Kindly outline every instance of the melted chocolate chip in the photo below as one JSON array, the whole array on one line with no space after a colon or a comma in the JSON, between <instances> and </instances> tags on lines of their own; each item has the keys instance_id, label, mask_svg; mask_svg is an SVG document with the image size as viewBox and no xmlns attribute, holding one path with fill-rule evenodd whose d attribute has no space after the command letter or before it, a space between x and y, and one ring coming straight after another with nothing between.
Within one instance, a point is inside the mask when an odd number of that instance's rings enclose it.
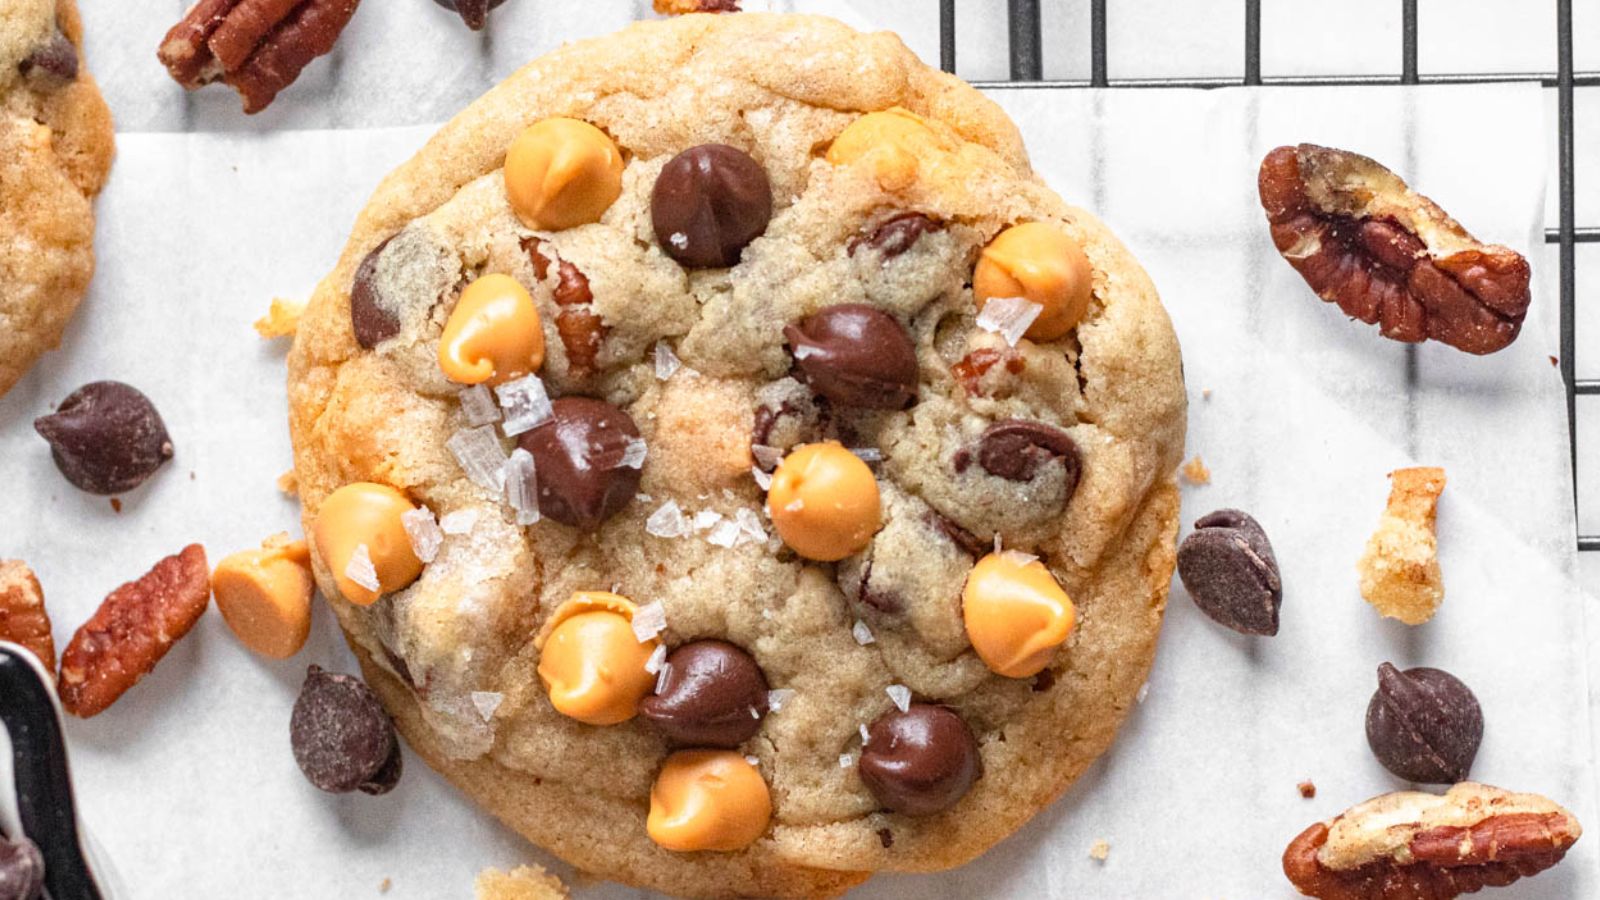
<instances>
[{"instance_id":1,"label":"melted chocolate chip","mask_svg":"<svg viewBox=\"0 0 1600 900\"><path fill-rule=\"evenodd\" d=\"M915 345L903 326L890 315L869 305L851 303L828 307L784 329L802 379L814 390L839 405L876 409L904 409L916 401L918 368Z\"/></svg>"},{"instance_id":2,"label":"melted chocolate chip","mask_svg":"<svg viewBox=\"0 0 1600 900\"><path fill-rule=\"evenodd\" d=\"M1177 562L1180 578L1195 604L1208 616L1220 624L1244 634L1270 636L1278 633L1282 591L1281 577L1270 542L1260 525L1249 515L1239 510L1223 509L1196 520L1195 529L1180 545Z\"/></svg>"},{"instance_id":3,"label":"melted chocolate chip","mask_svg":"<svg viewBox=\"0 0 1600 900\"><path fill-rule=\"evenodd\" d=\"M863 245L879 252L886 261L907 252L924 234L941 230L942 224L920 212L905 212L896 215L881 223L868 235L857 236L849 243L848 252L853 256Z\"/></svg>"},{"instance_id":4,"label":"melted chocolate chip","mask_svg":"<svg viewBox=\"0 0 1600 900\"><path fill-rule=\"evenodd\" d=\"M41 851L34 842L25 837L20 836L14 840L0 839L0 897L4 900L37 900L43 896L45 865Z\"/></svg>"},{"instance_id":5,"label":"melted chocolate chip","mask_svg":"<svg viewBox=\"0 0 1600 900\"><path fill-rule=\"evenodd\" d=\"M519 445L533 456L538 477L538 497L541 514L558 522L591 531L631 502L641 481L641 469L623 464L630 443L641 436L629 414L605 401L582 397L562 397L552 402L553 418L519 437Z\"/></svg>"},{"instance_id":6,"label":"melted chocolate chip","mask_svg":"<svg viewBox=\"0 0 1600 900\"><path fill-rule=\"evenodd\" d=\"M1366 730L1369 746L1387 770L1408 781L1433 784L1453 784L1467 779L1480 743L1484 726L1482 711L1472 691L1458 679L1443 670L1423 667L1400 671L1387 661L1378 668L1379 685L1367 709Z\"/></svg>"},{"instance_id":7,"label":"melted chocolate chip","mask_svg":"<svg viewBox=\"0 0 1600 900\"><path fill-rule=\"evenodd\" d=\"M468 28L474 31L481 30L485 25L489 11L502 5L506 0L433 0L437 5L450 10L458 12Z\"/></svg>"},{"instance_id":8,"label":"melted chocolate chip","mask_svg":"<svg viewBox=\"0 0 1600 900\"><path fill-rule=\"evenodd\" d=\"M381 301L381 293L376 281L379 256L392 239L392 235L370 251L359 265L353 280L350 295L350 312L354 334L358 343L368 350L400 332L400 321Z\"/></svg>"},{"instance_id":9,"label":"melted chocolate chip","mask_svg":"<svg viewBox=\"0 0 1600 900\"><path fill-rule=\"evenodd\" d=\"M964 552L975 559L981 558L989 552L990 546L981 540L974 534L938 512L930 510L928 516L933 526L954 543Z\"/></svg>"},{"instance_id":10,"label":"melted chocolate chip","mask_svg":"<svg viewBox=\"0 0 1600 900\"><path fill-rule=\"evenodd\" d=\"M103 381L86 384L64 399L55 413L35 419L34 428L51 446L53 460L64 477L75 486L92 494L107 495L129 491L141 484L174 455L173 445L162 419L150 400L138 390L121 382Z\"/></svg>"},{"instance_id":11,"label":"melted chocolate chip","mask_svg":"<svg viewBox=\"0 0 1600 900\"><path fill-rule=\"evenodd\" d=\"M63 33L57 30L49 41L38 47L19 63L19 72L23 77L45 82L48 86L57 87L76 80L79 69L79 58L77 49Z\"/></svg>"},{"instance_id":12,"label":"melted chocolate chip","mask_svg":"<svg viewBox=\"0 0 1600 900\"><path fill-rule=\"evenodd\" d=\"M675 649L666 659L667 672L659 691L641 701L638 711L672 741L686 745L734 748L756 734L768 709L766 678L755 661L746 651L721 640L698 640Z\"/></svg>"},{"instance_id":13,"label":"melted chocolate chip","mask_svg":"<svg viewBox=\"0 0 1600 900\"><path fill-rule=\"evenodd\" d=\"M949 808L959 801L983 772L977 740L961 717L946 707L914 702L906 712L891 711L871 724L858 766L860 777L879 802L888 810L914 816L929 815Z\"/></svg>"},{"instance_id":14,"label":"melted chocolate chip","mask_svg":"<svg viewBox=\"0 0 1600 900\"><path fill-rule=\"evenodd\" d=\"M1038 421L1012 419L995 422L985 430L978 441L977 460L982 468L990 474L1010 481L1023 482L1032 480L1043 466L1059 460L1066 470L1068 498L1073 494L1081 472L1081 459L1075 443L1067 433L1058 428Z\"/></svg>"},{"instance_id":15,"label":"melted chocolate chip","mask_svg":"<svg viewBox=\"0 0 1600 900\"><path fill-rule=\"evenodd\" d=\"M742 150L722 144L705 144L685 150L665 165L652 191L651 210L653 227L662 251L685 266L704 268L736 265L744 248L764 232L771 218L772 202L770 182L762 166Z\"/></svg>"},{"instance_id":16,"label":"melted chocolate chip","mask_svg":"<svg viewBox=\"0 0 1600 900\"><path fill-rule=\"evenodd\" d=\"M345 793L356 790L375 795L386 793L398 782L402 767L401 752L393 724L374 693L359 679L349 675L330 673L312 664L293 709L290 724L291 744L295 759L306 778L318 789L333 793Z\"/></svg>"}]
</instances>

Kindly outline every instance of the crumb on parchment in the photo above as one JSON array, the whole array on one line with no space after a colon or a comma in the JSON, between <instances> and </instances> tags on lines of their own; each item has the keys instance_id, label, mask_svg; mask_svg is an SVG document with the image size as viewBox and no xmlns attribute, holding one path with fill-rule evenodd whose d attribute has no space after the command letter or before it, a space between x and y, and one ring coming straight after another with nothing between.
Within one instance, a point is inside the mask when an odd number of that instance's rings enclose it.
<instances>
[{"instance_id":1,"label":"crumb on parchment","mask_svg":"<svg viewBox=\"0 0 1600 900\"><path fill-rule=\"evenodd\" d=\"M1185 481L1194 485L1208 485L1211 480L1210 470L1206 467L1200 455L1196 454L1180 468L1181 474Z\"/></svg>"},{"instance_id":2,"label":"crumb on parchment","mask_svg":"<svg viewBox=\"0 0 1600 900\"><path fill-rule=\"evenodd\" d=\"M1091 846L1089 850L1089 856L1098 861L1104 861L1108 858L1110 850L1110 843L1104 839L1097 839Z\"/></svg>"},{"instance_id":3,"label":"crumb on parchment","mask_svg":"<svg viewBox=\"0 0 1600 900\"><path fill-rule=\"evenodd\" d=\"M1309 799L1315 798L1317 790L1313 780L1307 779L1300 782L1297 786L1299 793L1302 798Z\"/></svg>"},{"instance_id":4,"label":"crumb on parchment","mask_svg":"<svg viewBox=\"0 0 1600 900\"><path fill-rule=\"evenodd\" d=\"M256 321L253 326L261 338L269 340L294 335L305 306L305 302L275 297L271 302L267 314Z\"/></svg>"},{"instance_id":5,"label":"crumb on parchment","mask_svg":"<svg viewBox=\"0 0 1600 900\"><path fill-rule=\"evenodd\" d=\"M277 489L281 492L286 495L292 496L296 495L298 488L297 476L295 471L292 469L280 475L276 480Z\"/></svg>"},{"instance_id":6,"label":"crumb on parchment","mask_svg":"<svg viewBox=\"0 0 1600 900\"><path fill-rule=\"evenodd\" d=\"M481 871L475 881L475 900L567 900L570 895L568 889L558 878L536 865L524 865L508 871L491 868Z\"/></svg>"}]
</instances>

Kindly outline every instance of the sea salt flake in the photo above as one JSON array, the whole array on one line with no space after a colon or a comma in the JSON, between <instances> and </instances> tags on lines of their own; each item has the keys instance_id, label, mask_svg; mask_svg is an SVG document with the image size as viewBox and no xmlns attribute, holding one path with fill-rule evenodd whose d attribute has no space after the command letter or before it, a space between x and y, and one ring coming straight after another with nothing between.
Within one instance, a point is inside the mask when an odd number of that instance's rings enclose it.
<instances>
[{"instance_id":1,"label":"sea salt flake","mask_svg":"<svg viewBox=\"0 0 1600 900\"><path fill-rule=\"evenodd\" d=\"M731 548L737 544L741 536L740 526L732 520L723 519L711 528L706 536L706 540L713 545L726 548Z\"/></svg>"},{"instance_id":2,"label":"sea salt flake","mask_svg":"<svg viewBox=\"0 0 1600 900\"><path fill-rule=\"evenodd\" d=\"M492 424L501 420L501 413L487 385L477 384L461 390L457 395L464 418L469 425L474 427Z\"/></svg>"},{"instance_id":3,"label":"sea salt flake","mask_svg":"<svg viewBox=\"0 0 1600 900\"><path fill-rule=\"evenodd\" d=\"M723 518L721 514L713 510L701 510L694 515L693 520L693 526L695 531L704 531L711 528L720 522Z\"/></svg>"},{"instance_id":4,"label":"sea salt flake","mask_svg":"<svg viewBox=\"0 0 1600 900\"><path fill-rule=\"evenodd\" d=\"M772 476L759 466L751 466L751 473L759 488L764 491L769 490L772 482Z\"/></svg>"},{"instance_id":5,"label":"sea salt flake","mask_svg":"<svg viewBox=\"0 0 1600 900\"><path fill-rule=\"evenodd\" d=\"M682 250L688 246L688 239L685 233L679 232L672 232L668 238L668 242L677 249Z\"/></svg>"},{"instance_id":6,"label":"sea salt flake","mask_svg":"<svg viewBox=\"0 0 1600 900\"><path fill-rule=\"evenodd\" d=\"M1000 334L1010 346L1015 347L1043 310L1043 306L1021 297L991 298L984 305L976 320L977 327L985 331Z\"/></svg>"},{"instance_id":7,"label":"sea salt flake","mask_svg":"<svg viewBox=\"0 0 1600 900\"><path fill-rule=\"evenodd\" d=\"M746 755L744 758L747 763L753 767L759 767L759 758L754 755Z\"/></svg>"},{"instance_id":8,"label":"sea salt flake","mask_svg":"<svg viewBox=\"0 0 1600 900\"><path fill-rule=\"evenodd\" d=\"M767 445L753 444L751 448L752 455L758 465L763 469L773 469L782 461L784 454L781 449Z\"/></svg>"},{"instance_id":9,"label":"sea salt flake","mask_svg":"<svg viewBox=\"0 0 1600 900\"><path fill-rule=\"evenodd\" d=\"M638 607L634 613L631 621L632 629L639 643L643 643L656 638L666 627L667 622L663 605L660 601L654 601Z\"/></svg>"},{"instance_id":10,"label":"sea salt flake","mask_svg":"<svg viewBox=\"0 0 1600 900\"><path fill-rule=\"evenodd\" d=\"M471 693L471 700L480 715L485 722L490 721L504 699L504 694L497 692L475 691Z\"/></svg>"},{"instance_id":11,"label":"sea salt flake","mask_svg":"<svg viewBox=\"0 0 1600 900\"><path fill-rule=\"evenodd\" d=\"M753 706L748 710L753 720L759 720L761 717L759 710Z\"/></svg>"},{"instance_id":12,"label":"sea salt flake","mask_svg":"<svg viewBox=\"0 0 1600 900\"><path fill-rule=\"evenodd\" d=\"M864 621L857 619L852 626L852 633L854 638L859 645L865 646L875 642L875 637Z\"/></svg>"},{"instance_id":13,"label":"sea salt flake","mask_svg":"<svg viewBox=\"0 0 1600 900\"><path fill-rule=\"evenodd\" d=\"M846 753L839 756L839 765L841 769L849 769L854 763L854 757L850 754Z\"/></svg>"},{"instance_id":14,"label":"sea salt flake","mask_svg":"<svg viewBox=\"0 0 1600 900\"><path fill-rule=\"evenodd\" d=\"M862 741L863 747L867 746L870 741L870 735L867 726L863 723L858 723L858 728Z\"/></svg>"},{"instance_id":15,"label":"sea salt flake","mask_svg":"<svg viewBox=\"0 0 1600 900\"><path fill-rule=\"evenodd\" d=\"M650 674L657 674L661 669L665 662L667 655L667 647L663 644L658 644L646 661L644 667L646 672Z\"/></svg>"},{"instance_id":16,"label":"sea salt flake","mask_svg":"<svg viewBox=\"0 0 1600 900\"><path fill-rule=\"evenodd\" d=\"M470 480L497 495L504 490L504 467L507 456L492 427L482 427L457 431L445 444Z\"/></svg>"},{"instance_id":17,"label":"sea salt flake","mask_svg":"<svg viewBox=\"0 0 1600 900\"><path fill-rule=\"evenodd\" d=\"M412 550L419 560L425 564L430 563L435 559L444 538L444 534L430 509L425 506L404 512L401 516L401 523L408 536Z\"/></svg>"},{"instance_id":18,"label":"sea salt flake","mask_svg":"<svg viewBox=\"0 0 1600 900\"><path fill-rule=\"evenodd\" d=\"M792 355L797 360L805 359L817 354L823 352L820 348L809 345L802 345L794 348Z\"/></svg>"},{"instance_id":19,"label":"sea salt flake","mask_svg":"<svg viewBox=\"0 0 1600 900\"><path fill-rule=\"evenodd\" d=\"M1136 702L1143 703L1147 698L1149 691L1149 683L1147 682L1140 686L1136 694Z\"/></svg>"},{"instance_id":20,"label":"sea salt flake","mask_svg":"<svg viewBox=\"0 0 1600 900\"><path fill-rule=\"evenodd\" d=\"M890 684L885 690L890 699L901 712L908 712L911 700L911 691L907 686L899 684Z\"/></svg>"},{"instance_id":21,"label":"sea salt flake","mask_svg":"<svg viewBox=\"0 0 1600 900\"><path fill-rule=\"evenodd\" d=\"M448 513L439 520L439 528L447 535L462 535L470 533L479 518L479 512L475 509L464 509Z\"/></svg>"},{"instance_id":22,"label":"sea salt flake","mask_svg":"<svg viewBox=\"0 0 1600 900\"><path fill-rule=\"evenodd\" d=\"M671 667L670 663L663 663L657 675L655 686L655 692L659 694L664 692L671 672Z\"/></svg>"},{"instance_id":23,"label":"sea salt flake","mask_svg":"<svg viewBox=\"0 0 1600 900\"><path fill-rule=\"evenodd\" d=\"M507 437L513 437L531 430L553 418L553 406L542 380L537 376L531 374L501 385L495 389L499 404L506 413L502 428Z\"/></svg>"},{"instance_id":24,"label":"sea salt flake","mask_svg":"<svg viewBox=\"0 0 1600 900\"><path fill-rule=\"evenodd\" d=\"M376 592L380 590L380 583L372 560L367 545L363 543L356 546L347 564L344 574L354 583L367 590Z\"/></svg>"},{"instance_id":25,"label":"sea salt flake","mask_svg":"<svg viewBox=\"0 0 1600 900\"><path fill-rule=\"evenodd\" d=\"M861 448L849 448L849 451L864 462L871 463L883 462L884 457L883 452L877 448L863 447Z\"/></svg>"},{"instance_id":26,"label":"sea salt flake","mask_svg":"<svg viewBox=\"0 0 1600 900\"><path fill-rule=\"evenodd\" d=\"M740 532L741 542L764 543L767 539L767 534L761 523L760 518L752 509L741 507L735 511L734 521Z\"/></svg>"},{"instance_id":27,"label":"sea salt flake","mask_svg":"<svg viewBox=\"0 0 1600 900\"><path fill-rule=\"evenodd\" d=\"M648 450L646 443L642 437L630 437L621 458L615 468L622 468L641 469L647 456Z\"/></svg>"},{"instance_id":28,"label":"sea salt flake","mask_svg":"<svg viewBox=\"0 0 1600 900\"><path fill-rule=\"evenodd\" d=\"M794 689L783 688L768 690L767 697L769 711L776 712L780 710L795 694Z\"/></svg>"},{"instance_id":29,"label":"sea salt flake","mask_svg":"<svg viewBox=\"0 0 1600 900\"><path fill-rule=\"evenodd\" d=\"M534 457L526 450L519 447L512 451L506 463L504 476L506 500L515 512L517 525L531 525L540 521L541 515L538 503L538 484Z\"/></svg>"},{"instance_id":30,"label":"sea salt flake","mask_svg":"<svg viewBox=\"0 0 1600 900\"><path fill-rule=\"evenodd\" d=\"M654 346L654 365L656 378L663 381L667 380L681 368L683 364L670 345L664 340L658 340Z\"/></svg>"},{"instance_id":31,"label":"sea salt flake","mask_svg":"<svg viewBox=\"0 0 1600 900\"><path fill-rule=\"evenodd\" d=\"M674 500L667 500L646 519L645 528L647 533L660 538L672 538L683 537L691 532L691 523Z\"/></svg>"},{"instance_id":32,"label":"sea salt flake","mask_svg":"<svg viewBox=\"0 0 1600 900\"><path fill-rule=\"evenodd\" d=\"M1039 557L1035 555L1020 551L1012 550L1001 551L1002 558L1013 565L1020 567L1024 567L1038 561Z\"/></svg>"}]
</instances>

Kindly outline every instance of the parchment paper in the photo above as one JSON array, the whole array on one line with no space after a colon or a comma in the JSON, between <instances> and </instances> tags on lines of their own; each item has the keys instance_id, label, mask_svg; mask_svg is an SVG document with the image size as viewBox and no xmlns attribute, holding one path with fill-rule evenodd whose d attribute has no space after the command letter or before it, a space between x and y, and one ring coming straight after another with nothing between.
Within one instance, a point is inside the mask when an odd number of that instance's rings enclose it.
<instances>
[{"instance_id":1,"label":"parchment paper","mask_svg":"<svg viewBox=\"0 0 1600 900\"><path fill-rule=\"evenodd\" d=\"M1408 352L1317 300L1272 249L1255 197L1255 165L1270 146L1307 139L1352 148L1389 162L1484 238L1536 248L1544 188L1545 113L1536 87L1466 89L1069 93L1014 89L995 94L1022 125L1038 168L1060 193L1105 216L1153 274L1179 330L1191 393L1190 450L1204 456L1213 484L1185 489L1185 521L1225 505L1249 509L1273 537L1287 589L1280 636L1246 640L1207 621L1177 586L1147 698L1133 710L1115 746L1064 798L983 859L951 874L875 879L860 897L1290 897L1278 854L1303 826L1400 784L1366 750L1362 719L1380 661L1448 668L1476 691L1488 728L1473 776L1491 783L1549 794L1595 827L1585 607L1573 577L1571 486L1555 347L1554 270L1536 268L1537 299L1521 340L1486 360L1431 346ZM304 296L332 264L367 193L432 130L412 129L127 135L100 211L100 274L63 347L0 403L0 476L10 513L0 523L0 551L38 569L62 643L110 589L191 540L203 540L214 559L298 524L296 506L273 487L288 464L281 344L261 343L249 327L274 295ZM327 797L304 783L288 750L287 717L307 662L354 670L327 611L319 607L311 643L296 660L271 664L244 652L213 613L140 685L103 716L69 727L84 815L137 898L349 898L466 898L479 868L534 859L570 874L473 809L409 754L402 784L389 797ZM177 459L116 511L66 485L27 423L80 384L101 377L130 381L156 400L177 443ZM1413 463L1445 465L1450 479L1438 520L1448 599L1435 621L1416 629L1380 620L1358 597L1354 564L1382 508L1390 469ZM1595 837L1588 837L1561 866L1505 896L1559 898L1600 894ZM1500 127L1486 132L1464 113L1468 101L1501 109ZM634 896L616 887L580 883L579 896ZM1111 844L1105 863L1087 855L1097 838ZM1295 784L1312 778L1317 798L1302 800Z\"/></svg>"}]
</instances>

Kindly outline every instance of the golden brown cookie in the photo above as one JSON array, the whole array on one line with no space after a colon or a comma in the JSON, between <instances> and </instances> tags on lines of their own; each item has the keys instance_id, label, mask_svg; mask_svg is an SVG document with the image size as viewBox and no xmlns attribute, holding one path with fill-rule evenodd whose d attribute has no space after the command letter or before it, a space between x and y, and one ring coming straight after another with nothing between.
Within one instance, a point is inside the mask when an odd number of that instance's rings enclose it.
<instances>
[{"instance_id":1,"label":"golden brown cookie","mask_svg":"<svg viewBox=\"0 0 1600 900\"><path fill-rule=\"evenodd\" d=\"M94 216L91 202L104 183L115 148L110 113L81 60L82 27L74 0L15 0L0 10L0 396L7 392L43 353L56 347L92 276Z\"/></svg>"},{"instance_id":2,"label":"golden brown cookie","mask_svg":"<svg viewBox=\"0 0 1600 900\"><path fill-rule=\"evenodd\" d=\"M694 896L839 894L877 870L938 870L971 860L1045 807L1106 749L1149 670L1173 566L1185 408L1178 344L1148 276L1098 219L1064 203L1033 175L1017 131L996 106L959 80L925 66L896 38L813 17L742 14L647 23L564 48L526 67L467 109L381 184L303 316L288 364L296 475L318 581L401 732L426 761L506 823L581 869L621 881Z\"/></svg>"}]
</instances>

